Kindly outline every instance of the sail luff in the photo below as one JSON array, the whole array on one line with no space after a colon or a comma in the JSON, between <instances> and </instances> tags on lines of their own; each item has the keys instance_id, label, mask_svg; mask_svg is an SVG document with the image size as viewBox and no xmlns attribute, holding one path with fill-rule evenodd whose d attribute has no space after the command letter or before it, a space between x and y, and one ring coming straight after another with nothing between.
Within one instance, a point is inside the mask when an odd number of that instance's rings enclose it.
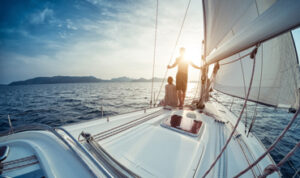
<instances>
[{"instance_id":1,"label":"sail luff","mask_svg":"<svg viewBox=\"0 0 300 178\"><path fill-rule=\"evenodd\" d=\"M300 0L279 0L273 4L273 5L245 27L240 31L235 34L230 40L223 44L210 54L208 56L208 52L206 47L206 60L208 65L216 62L231 56L242 51L247 49L259 43L263 42L288 31L300 25ZM210 40L207 37L207 22L205 22L205 34L206 40ZM207 5L203 4L204 8ZM206 46L208 41L205 41ZM202 1L205 3L206 1Z\"/></svg>"}]
</instances>

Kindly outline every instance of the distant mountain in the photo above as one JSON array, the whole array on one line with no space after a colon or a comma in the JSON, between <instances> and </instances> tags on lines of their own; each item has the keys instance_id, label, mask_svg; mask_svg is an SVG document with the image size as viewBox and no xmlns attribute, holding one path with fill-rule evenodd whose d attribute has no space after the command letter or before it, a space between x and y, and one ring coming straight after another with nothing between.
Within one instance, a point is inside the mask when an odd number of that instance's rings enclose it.
<instances>
[{"instance_id":1,"label":"distant mountain","mask_svg":"<svg viewBox=\"0 0 300 178\"><path fill-rule=\"evenodd\" d=\"M109 81L114 82L131 82L133 79L134 81L134 79L123 76L124 77L114 78L113 78Z\"/></svg>"},{"instance_id":2,"label":"distant mountain","mask_svg":"<svg viewBox=\"0 0 300 178\"><path fill-rule=\"evenodd\" d=\"M141 78L137 79L130 78L123 76L125 77L113 78L110 80L108 81L113 82L152 82L152 80L150 79ZM163 80L160 78L154 78L154 82L160 82Z\"/></svg>"},{"instance_id":3,"label":"distant mountain","mask_svg":"<svg viewBox=\"0 0 300 178\"><path fill-rule=\"evenodd\" d=\"M103 82L104 80L96 78L97 77L89 76L78 77L70 76L56 76L52 77L39 77L22 81L18 81L10 83L9 85L23 85L40 84L49 84L66 83L88 83Z\"/></svg>"},{"instance_id":4,"label":"distant mountain","mask_svg":"<svg viewBox=\"0 0 300 178\"><path fill-rule=\"evenodd\" d=\"M108 82L150 82L153 80L142 78L136 79L125 77L113 78L110 80L104 80L91 76L78 76L80 77L74 76L56 76L52 77L37 77L35 78L22 81L16 81L9 84L10 86L19 85L23 85L42 84L49 84L68 83L89 83ZM154 78L154 82L160 82L163 80L160 78Z\"/></svg>"},{"instance_id":5,"label":"distant mountain","mask_svg":"<svg viewBox=\"0 0 300 178\"><path fill-rule=\"evenodd\" d=\"M147 80L149 79L142 78L138 78L140 79L136 79L131 82L147 82L151 81L151 79Z\"/></svg>"},{"instance_id":6,"label":"distant mountain","mask_svg":"<svg viewBox=\"0 0 300 178\"><path fill-rule=\"evenodd\" d=\"M140 79L135 79L131 81L133 82L152 82L152 79L138 78ZM155 76L153 81L156 82L162 82L163 79L161 78L157 78Z\"/></svg>"}]
</instances>

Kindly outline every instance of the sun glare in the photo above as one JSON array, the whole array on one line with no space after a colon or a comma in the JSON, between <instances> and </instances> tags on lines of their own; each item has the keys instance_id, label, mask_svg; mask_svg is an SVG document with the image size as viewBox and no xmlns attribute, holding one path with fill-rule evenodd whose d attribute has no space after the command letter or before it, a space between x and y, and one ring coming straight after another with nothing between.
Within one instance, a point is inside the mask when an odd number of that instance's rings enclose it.
<instances>
[{"instance_id":1,"label":"sun glare","mask_svg":"<svg viewBox=\"0 0 300 178\"><path fill-rule=\"evenodd\" d=\"M201 63L201 49L196 47L197 46L184 46L185 50L186 48L185 55L185 60L190 61L197 65L200 65Z\"/></svg>"}]
</instances>

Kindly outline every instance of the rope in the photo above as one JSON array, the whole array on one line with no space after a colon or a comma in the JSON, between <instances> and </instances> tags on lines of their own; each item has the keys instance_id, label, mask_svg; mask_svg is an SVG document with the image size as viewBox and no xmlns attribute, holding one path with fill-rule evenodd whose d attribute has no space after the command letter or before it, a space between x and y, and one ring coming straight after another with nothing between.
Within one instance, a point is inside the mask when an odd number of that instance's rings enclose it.
<instances>
[{"instance_id":1,"label":"rope","mask_svg":"<svg viewBox=\"0 0 300 178\"><path fill-rule=\"evenodd\" d=\"M289 129L292 125L294 121L295 121L300 110L300 106L299 106L296 113L295 113L293 117L289 123L286 127L282 132L272 144L259 158L245 169L239 173L235 176L236 178L239 177L245 173L249 170L265 157L270 151L272 151L277 144L283 137L285 134Z\"/></svg>"},{"instance_id":2,"label":"rope","mask_svg":"<svg viewBox=\"0 0 300 178\"><path fill-rule=\"evenodd\" d=\"M298 142L290 152L277 164L277 167L279 167L283 165L295 152L300 146L300 142Z\"/></svg>"},{"instance_id":3,"label":"rope","mask_svg":"<svg viewBox=\"0 0 300 178\"><path fill-rule=\"evenodd\" d=\"M252 129L253 126L256 120L257 110L258 103L256 101L253 117L251 123L249 127L247 136L247 138L249 134ZM261 68L260 79L258 93L257 101L259 101L260 93L262 79L263 69L263 56L261 59ZM263 46L261 49L263 50ZM263 52L262 53L263 55Z\"/></svg>"},{"instance_id":4,"label":"rope","mask_svg":"<svg viewBox=\"0 0 300 178\"><path fill-rule=\"evenodd\" d=\"M292 178L295 178L300 171L300 166L295 173Z\"/></svg>"},{"instance_id":5,"label":"rope","mask_svg":"<svg viewBox=\"0 0 300 178\"><path fill-rule=\"evenodd\" d=\"M158 10L159 0L157 0L156 9L156 13L155 28L155 33L154 44L153 59L152 75L151 93L150 106L151 107L152 105L153 92L154 80L154 74L155 64L156 54L156 50L157 34L158 18Z\"/></svg>"},{"instance_id":6,"label":"rope","mask_svg":"<svg viewBox=\"0 0 300 178\"><path fill-rule=\"evenodd\" d=\"M245 78L243 66L242 61L240 61L242 73L243 79L244 89L245 97L246 95L246 87ZM245 110L246 108L245 117L245 132L246 134L247 124L247 104L246 106Z\"/></svg>"},{"instance_id":7,"label":"rope","mask_svg":"<svg viewBox=\"0 0 300 178\"><path fill-rule=\"evenodd\" d=\"M284 151L279 147L281 146L278 146L274 148L275 151L276 149L276 151L280 156L285 157ZM289 159L286 163L290 166L291 170L292 168L295 173L297 170L293 165L292 161L290 160Z\"/></svg>"},{"instance_id":8,"label":"rope","mask_svg":"<svg viewBox=\"0 0 300 178\"><path fill-rule=\"evenodd\" d=\"M189 0L184 16L180 29L180 31L179 32L176 40L175 45L171 54L171 56L169 60L168 65L170 64L173 58L175 51L181 35L184 24L187 16L188 10L190 6L191 0ZM159 96L161 92L162 88L163 85L167 76L168 70L168 68L165 72L162 82L160 86L160 88L156 98L154 101L154 106L158 100Z\"/></svg>"},{"instance_id":9,"label":"rope","mask_svg":"<svg viewBox=\"0 0 300 178\"><path fill-rule=\"evenodd\" d=\"M203 178L207 176L211 170L212 170L216 163L220 158L227 147L233 136L241 119L245 108L247 104L248 98L250 94L250 91L251 89L254 76L255 67L255 63L256 59L254 55L253 62L253 66L252 70L251 79L249 85L248 92L245 99L242 110L241 111L238 119L229 137L224 146L219 154L216 158L214 162L212 163L210 167L205 173L203 176Z\"/></svg>"},{"instance_id":10,"label":"rope","mask_svg":"<svg viewBox=\"0 0 300 178\"><path fill-rule=\"evenodd\" d=\"M221 65L219 66L230 64L240 60L251 54L251 52L246 54L242 56L241 56L238 58L233 60L226 63L219 64Z\"/></svg>"},{"instance_id":11,"label":"rope","mask_svg":"<svg viewBox=\"0 0 300 178\"><path fill-rule=\"evenodd\" d=\"M295 152L298 148L299 146L300 148L300 142L298 142L290 152L276 165L270 165L266 167L262 175L258 177L262 178L266 178L266 177L274 172L279 170L279 167L281 167Z\"/></svg>"}]
</instances>

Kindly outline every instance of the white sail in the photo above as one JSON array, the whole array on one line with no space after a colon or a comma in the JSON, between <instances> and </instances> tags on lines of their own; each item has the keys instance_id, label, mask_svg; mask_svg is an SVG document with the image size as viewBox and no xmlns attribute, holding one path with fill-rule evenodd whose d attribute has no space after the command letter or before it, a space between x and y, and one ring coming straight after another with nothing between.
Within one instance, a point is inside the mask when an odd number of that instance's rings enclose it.
<instances>
[{"instance_id":1,"label":"white sail","mask_svg":"<svg viewBox=\"0 0 300 178\"><path fill-rule=\"evenodd\" d=\"M224 1L214 0L203 0L205 27L205 50L207 63L211 64L219 61L221 65L219 70L213 82L214 89L233 96L244 98L249 84L253 62L248 55L246 58L227 65L222 65L223 64L240 57L252 51L256 44L261 43L256 56L256 65L253 84L249 98L250 100L277 107L294 107L298 105L299 74L298 60L292 36L290 30L300 24L300 0L228 0Z\"/></svg>"},{"instance_id":2,"label":"white sail","mask_svg":"<svg viewBox=\"0 0 300 178\"><path fill-rule=\"evenodd\" d=\"M205 28L205 45L206 61L210 64L226 58L244 50L256 44L267 40L288 31L300 25L300 0L225 0L203 0Z\"/></svg>"},{"instance_id":3,"label":"white sail","mask_svg":"<svg viewBox=\"0 0 300 178\"><path fill-rule=\"evenodd\" d=\"M298 93L299 83L299 67L296 53L291 33L289 32L264 43L259 47L256 57L256 62L254 78L249 98L250 100L277 107L284 107L288 108L297 106L299 98ZM220 68L214 81L214 89L233 96L244 98L245 96L245 89L247 91L252 71L253 60L248 56L241 60L227 65L222 65L247 53L253 49L249 49L239 54L232 56L224 60L220 61Z\"/></svg>"}]
</instances>

